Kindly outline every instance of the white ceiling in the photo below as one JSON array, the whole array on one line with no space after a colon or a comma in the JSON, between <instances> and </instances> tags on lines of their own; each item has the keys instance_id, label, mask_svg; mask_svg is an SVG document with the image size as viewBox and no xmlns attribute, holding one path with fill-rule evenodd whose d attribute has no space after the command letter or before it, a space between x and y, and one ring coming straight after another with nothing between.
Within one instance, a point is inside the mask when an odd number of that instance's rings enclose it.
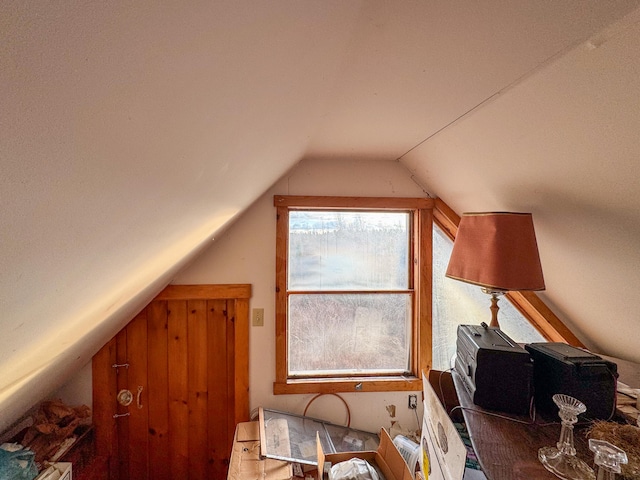
<instances>
[{"instance_id":1,"label":"white ceiling","mask_svg":"<svg viewBox=\"0 0 640 480\"><path fill-rule=\"evenodd\" d=\"M639 0L479 1L263 1L203 2L7 2L0 3L0 230L0 404L0 431L34 401L64 381L209 242L215 234L302 158L362 158L399 159L425 188L458 210L517 209L533 211L548 285L544 297L585 342L640 361L631 333L638 332L633 297L640 286L640 194L637 187L640 119ZM619 321L615 332L601 320Z\"/></svg>"}]
</instances>

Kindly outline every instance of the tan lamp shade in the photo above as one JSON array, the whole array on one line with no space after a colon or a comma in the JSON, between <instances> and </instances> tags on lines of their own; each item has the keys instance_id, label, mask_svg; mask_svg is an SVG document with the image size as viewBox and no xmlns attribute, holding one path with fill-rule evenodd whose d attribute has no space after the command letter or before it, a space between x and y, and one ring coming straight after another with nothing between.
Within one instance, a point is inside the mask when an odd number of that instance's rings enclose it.
<instances>
[{"instance_id":1,"label":"tan lamp shade","mask_svg":"<svg viewBox=\"0 0 640 480\"><path fill-rule=\"evenodd\" d=\"M543 290L545 287L531 213L491 212L489 213L465 213L461 218L446 274L448 277L484 287L490 290L508 291L531 290Z\"/></svg>"}]
</instances>

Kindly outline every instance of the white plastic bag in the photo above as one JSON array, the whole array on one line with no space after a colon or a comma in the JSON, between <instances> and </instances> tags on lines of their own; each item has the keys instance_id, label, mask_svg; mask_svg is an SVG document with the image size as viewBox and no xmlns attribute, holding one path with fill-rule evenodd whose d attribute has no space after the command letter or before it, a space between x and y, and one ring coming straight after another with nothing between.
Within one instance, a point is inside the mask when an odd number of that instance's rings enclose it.
<instances>
[{"instance_id":1,"label":"white plastic bag","mask_svg":"<svg viewBox=\"0 0 640 480\"><path fill-rule=\"evenodd\" d=\"M330 480L380 480L380 479L375 469L365 460L358 458L352 458L352 459L332 465Z\"/></svg>"}]
</instances>

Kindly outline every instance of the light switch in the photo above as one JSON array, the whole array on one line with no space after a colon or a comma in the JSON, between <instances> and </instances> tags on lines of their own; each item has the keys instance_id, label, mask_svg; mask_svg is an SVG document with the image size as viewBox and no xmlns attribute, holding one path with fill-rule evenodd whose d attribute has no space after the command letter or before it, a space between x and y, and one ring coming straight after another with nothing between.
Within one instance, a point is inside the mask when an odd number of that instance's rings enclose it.
<instances>
[{"instance_id":1,"label":"light switch","mask_svg":"<svg viewBox=\"0 0 640 480\"><path fill-rule=\"evenodd\" d=\"M252 310L252 325L255 326L264 326L264 309L262 308L255 308L253 309Z\"/></svg>"}]
</instances>

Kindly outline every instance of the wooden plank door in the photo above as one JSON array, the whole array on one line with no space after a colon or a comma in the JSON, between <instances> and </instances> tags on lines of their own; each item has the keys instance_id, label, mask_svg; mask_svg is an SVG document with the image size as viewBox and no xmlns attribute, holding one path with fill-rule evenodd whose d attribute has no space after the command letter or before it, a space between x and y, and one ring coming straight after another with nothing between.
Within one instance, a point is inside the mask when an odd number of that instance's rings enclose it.
<instances>
[{"instance_id":1,"label":"wooden plank door","mask_svg":"<svg viewBox=\"0 0 640 480\"><path fill-rule=\"evenodd\" d=\"M236 423L249 420L248 381L248 302L251 292L250 285L198 285L194 286L169 286L93 357L94 417L98 454L110 456L110 480L178 479L199 480L226 478L235 427ZM118 402L118 393L124 390L132 392L132 402L126 406Z\"/></svg>"}]
</instances>

